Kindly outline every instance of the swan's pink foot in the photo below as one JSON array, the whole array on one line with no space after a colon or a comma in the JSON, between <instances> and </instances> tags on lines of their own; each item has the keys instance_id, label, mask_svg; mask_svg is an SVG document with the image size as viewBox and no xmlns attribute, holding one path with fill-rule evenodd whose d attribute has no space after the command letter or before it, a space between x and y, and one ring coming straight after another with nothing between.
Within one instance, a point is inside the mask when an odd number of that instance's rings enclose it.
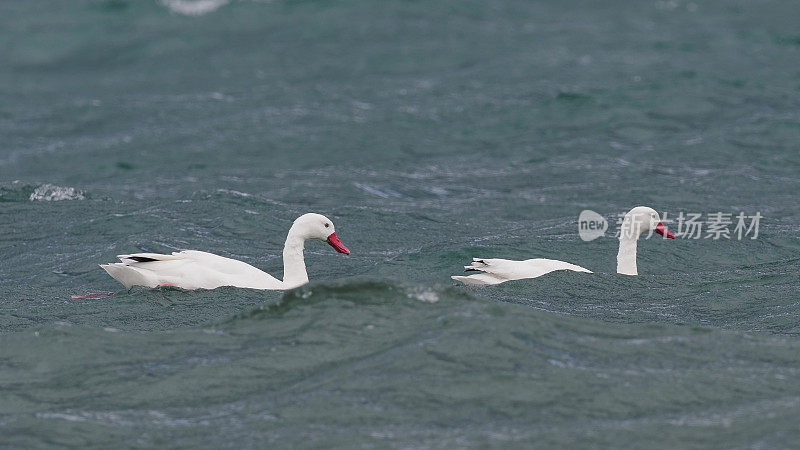
<instances>
[{"instance_id":1,"label":"swan's pink foot","mask_svg":"<svg viewBox=\"0 0 800 450\"><path fill-rule=\"evenodd\" d=\"M176 286L170 283L163 283L158 286L160 287L173 287Z\"/></svg>"},{"instance_id":2,"label":"swan's pink foot","mask_svg":"<svg viewBox=\"0 0 800 450\"><path fill-rule=\"evenodd\" d=\"M92 299L101 298L109 296L114 295L114 292L110 292L106 293L92 293L81 295L70 295L71 299Z\"/></svg>"}]
</instances>

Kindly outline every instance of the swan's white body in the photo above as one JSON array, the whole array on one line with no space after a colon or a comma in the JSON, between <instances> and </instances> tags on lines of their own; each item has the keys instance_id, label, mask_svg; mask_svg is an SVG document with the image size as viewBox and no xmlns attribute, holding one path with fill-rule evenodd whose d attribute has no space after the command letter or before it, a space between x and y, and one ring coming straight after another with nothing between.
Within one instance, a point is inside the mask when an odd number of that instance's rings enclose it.
<instances>
[{"instance_id":1,"label":"swan's white body","mask_svg":"<svg viewBox=\"0 0 800 450\"><path fill-rule=\"evenodd\" d=\"M591 271L580 266L556 260L538 258L521 261L501 259L488 259L474 258L472 264L464 267L468 271L479 271L483 273L467 276L452 276L451 278L469 286L498 284L508 281L530 278L535 278L557 270L569 270L580 272L592 273Z\"/></svg>"},{"instance_id":2,"label":"swan's white body","mask_svg":"<svg viewBox=\"0 0 800 450\"><path fill-rule=\"evenodd\" d=\"M536 278L557 270L568 270L579 272L592 273L591 271L580 266L561 261L548 259L532 259L521 261L498 259L474 258L472 264L465 267L466 271L477 271L482 273L466 276L452 276L451 278L461 282L466 285L491 285L513 280ZM617 260L617 272L626 275L638 275L636 260L638 237L645 231L651 230L668 238L674 238L673 234L668 231L661 222L657 212L651 208L640 206L633 209L626 214L621 227L619 250Z\"/></svg>"},{"instance_id":3,"label":"swan's white body","mask_svg":"<svg viewBox=\"0 0 800 450\"><path fill-rule=\"evenodd\" d=\"M176 252L169 254L142 253L117 256L123 262L100 265L109 275L130 289L134 285L149 287L172 286L188 289L212 289L223 286L269 290L280 290L291 289L307 283L308 279L303 256L304 242L310 239L325 240L339 252L349 254L349 250L341 244L336 236L332 222L322 215L309 213L302 216L295 221L288 234L283 252L284 268L284 279L280 280L244 262L201 251L191 250Z\"/></svg>"}]
</instances>

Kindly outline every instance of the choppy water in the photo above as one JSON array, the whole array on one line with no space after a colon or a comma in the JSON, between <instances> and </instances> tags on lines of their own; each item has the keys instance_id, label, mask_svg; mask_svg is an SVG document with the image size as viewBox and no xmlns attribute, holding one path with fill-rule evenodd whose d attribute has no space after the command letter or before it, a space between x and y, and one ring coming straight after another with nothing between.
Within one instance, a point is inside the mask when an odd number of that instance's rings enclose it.
<instances>
[{"instance_id":1,"label":"choppy water","mask_svg":"<svg viewBox=\"0 0 800 450\"><path fill-rule=\"evenodd\" d=\"M800 278L800 206L800 46L796 5L790 1L629 2L363 1L38 1L0 3L0 446L357 447L679 447L788 448L800 442ZM306 246L311 285L285 293L232 289L192 292L171 289L126 291L96 266L120 253L193 248L238 258L280 276L282 242L293 218L309 210L329 215L352 255L345 258L321 243ZM639 244L639 278L615 275L616 240L580 241L576 218L586 208L611 217L641 203L665 212L762 214L758 239L647 240ZM596 274L554 273L539 279L477 289L457 286L449 280L472 256L563 259L592 269ZM76 301L69 295L114 290L116 296Z\"/></svg>"}]
</instances>

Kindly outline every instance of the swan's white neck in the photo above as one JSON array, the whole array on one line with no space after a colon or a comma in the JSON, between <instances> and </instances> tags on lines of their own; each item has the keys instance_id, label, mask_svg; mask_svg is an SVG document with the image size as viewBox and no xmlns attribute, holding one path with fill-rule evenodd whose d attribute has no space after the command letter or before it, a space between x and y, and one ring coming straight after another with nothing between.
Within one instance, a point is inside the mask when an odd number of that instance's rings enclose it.
<instances>
[{"instance_id":1,"label":"swan's white neck","mask_svg":"<svg viewBox=\"0 0 800 450\"><path fill-rule=\"evenodd\" d=\"M288 233L283 252L284 271L283 282L287 290L307 283L309 282L303 255L305 239L294 225Z\"/></svg>"},{"instance_id":2,"label":"swan's white neck","mask_svg":"<svg viewBox=\"0 0 800 450\"><path fill-rule=\"evenodd\" d=\"M638 233L636 236L622 232L619 241L620 241L617 259L617 273L628 275L638 275L637 268L637 263L636 259L637 255L637 251Z\"/></svg>"}]
</instances>

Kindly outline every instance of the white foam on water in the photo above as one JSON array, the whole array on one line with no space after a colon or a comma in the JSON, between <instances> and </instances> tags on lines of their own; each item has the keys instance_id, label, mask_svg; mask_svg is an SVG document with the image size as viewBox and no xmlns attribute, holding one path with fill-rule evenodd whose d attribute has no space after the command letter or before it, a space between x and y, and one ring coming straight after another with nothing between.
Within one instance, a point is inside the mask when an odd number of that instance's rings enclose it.
<instances>
[{"instance_id":1,"label":"white foam on water","mask_svg":"<svg viewBox=\"0 0 800 450\"><path fill-rule=\"evenodd\" d=\"M421 288L413 288L407 293L407 297L413 299L423 302L428 303L435 303L439 301L438 295L432 290Z\"/></svg>"},{"instance_id":2,"label":"white foam on water","mask_svg":"<svg viewBox=\"0 0 800 450\"><path fill-rule=\"evenodd\" d=\"M247 198L251 197L254 195L248 193L235 190L225 189L217 189L217 192L222 193L229 194L235 196Z\"/></svg>"},{"instance_id":3,"label":"white foam on water","mask_svg":"<svg viewBox=\"0 0 800 450\"><path fill-rule=\"evenodd\" d=\"M161 3L173 12L176 13L189 16L201 16L213 12L230 2L230 0L161 0Z\"/></svg>"},{"instance_id":4,"label":"white foam on water","mask_svg":"<svg viewBox=\"0 0 800 450\"><path fill-rule=\"evenodd\" d=\"M391 189L387 188L379 188L379 187L361 183L355 182L357 183L353 183L354 186L368 193L378 197L386 199L391 198L399 198L403 197L403 195Z\"/></svg>"},{"instance_id":5,"label":"white foam on water","mask_svg":"<svg viewBox=\"0 0 800 450\"><path fill-rule=\"evenodd\" d=\"M80 415L76 414L60 413L40 412L35 414L35 417L39 419L59 419L68 421L73 422L85 422L89 419Z\"/></svg>"},{"instance_id":6,"label":"white foam on water","mask_svg":"<svg viewBox=\"0 0 800 450\"><path fill-rule=\"evenodd\" d=\"M51 201L74 200L84 200L85 196L83 192L71 187L62 187L50 184L43 184L43 185L36 187L29 197L29 201Z\"/></svg>"}]
</instances>

